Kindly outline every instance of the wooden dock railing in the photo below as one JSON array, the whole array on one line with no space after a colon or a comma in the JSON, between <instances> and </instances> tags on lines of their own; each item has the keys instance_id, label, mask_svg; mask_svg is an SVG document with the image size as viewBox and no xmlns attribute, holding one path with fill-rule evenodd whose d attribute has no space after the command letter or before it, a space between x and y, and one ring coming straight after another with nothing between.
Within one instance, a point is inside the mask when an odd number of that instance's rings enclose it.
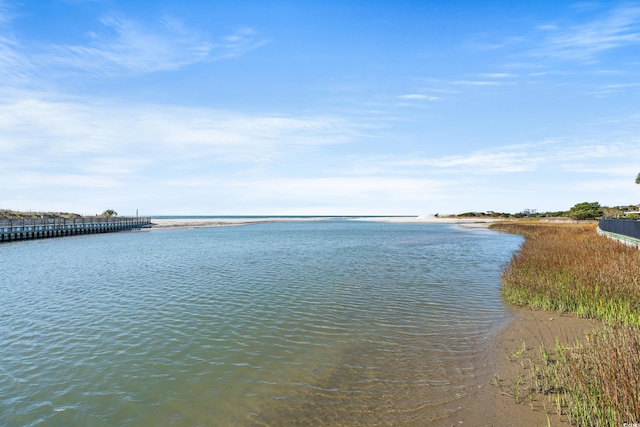
<instances>
[{"instance_id":1,"label":"wooden dock railing","mask_svg":"<svg viewBox=\"0 0 640 427\"><path fill-rule=\"evenodd\" d=\"M0 242L66 236L82 234L90 234L147 228L151 227L151 218L147 217L78 217L74 218L38 218L12 219L0 218Z\"/></svg>"}]
</instances>

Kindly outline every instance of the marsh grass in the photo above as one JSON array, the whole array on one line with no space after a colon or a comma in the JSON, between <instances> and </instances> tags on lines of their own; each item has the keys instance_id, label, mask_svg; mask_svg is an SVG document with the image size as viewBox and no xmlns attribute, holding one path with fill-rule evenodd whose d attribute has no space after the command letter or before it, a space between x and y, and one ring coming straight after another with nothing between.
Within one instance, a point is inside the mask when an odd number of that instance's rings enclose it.
<instances>
[{"instance_id":1,"label":"marsh grass","mask_svg":"<svg viewBox=\"0 0 640 427\"><path fill-rule=\"evenodd\" d=\"M511 223L494 225L496 229L525 235L526 241L503 273L503 294L506 300L516 305L572 313L578 316L602 320L606 325L572 344L561 343L558 339L554 348L541 347L539 356L518 349L515 354L522 358L523 371L529 372L526 382L522 380L522 374L512 381L508 393L520 402L525 394L532 402L534 394L546 395L557 413L566 416L570 423L581 426L615 426L640 422L640 318L640 250L596 234L595 225L560 225Z\"/></svg>"},{"instance_id":2,"label":"marsh grass","mask_svg":"<svg viewBox=\"0 0 640 427\"><path fill-rule=\"evenodd\" d=\"M554 225L537 223L499 223L491 228L524 235L527 239L502 274L502 292L505 299L515 305L575 314L581 317L598 319L610 324L620 324L640 326L640 252L636 247L625 245L596 233L596 225Z\"/></svg>"},{"instance_id":3,"label":"marsh grass","mask_svg":"<svg viewBox=\"0 0 640 427\"><path fill-rule=\"evenodd\" d=\"M569 345L558 341L553 348L541 347L539 356L528 352L520 356L521 372L505 386L502 379L494 374L494 384L499 386L503 394L513 397L516 403L524 403L526 397L532 409L537 396L546 396L554 412L564 417L572 424L580 426L616 426L640 422L640 335L636 329L622 326L617 327L607 326L597 331L591 332L581 340Z\"/></svg>"}]
</instances>

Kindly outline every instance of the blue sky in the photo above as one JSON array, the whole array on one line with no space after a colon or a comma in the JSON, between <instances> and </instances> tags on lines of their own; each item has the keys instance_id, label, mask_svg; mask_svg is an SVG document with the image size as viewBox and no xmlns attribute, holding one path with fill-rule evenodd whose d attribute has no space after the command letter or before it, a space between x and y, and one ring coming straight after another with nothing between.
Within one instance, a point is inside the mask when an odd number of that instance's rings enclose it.
<instances>
[{"instance_id":1,"label":"blue sky","mask_svg":"<svg viewBox=\"0 0 640 427\"><path fill-rule=\"evenodd\" d=\"M582 201L597 201L606 206L640 203L640 186L633 183L640 168L640 2L591 1L370 1L48 0L0 0L0 209L72 211L92 215L110 207L120 213L244 215L298 214L319 215L419 215L485 211L518 212L526 208L548 211L564 210Z\"/></svg>"}]
</instances>

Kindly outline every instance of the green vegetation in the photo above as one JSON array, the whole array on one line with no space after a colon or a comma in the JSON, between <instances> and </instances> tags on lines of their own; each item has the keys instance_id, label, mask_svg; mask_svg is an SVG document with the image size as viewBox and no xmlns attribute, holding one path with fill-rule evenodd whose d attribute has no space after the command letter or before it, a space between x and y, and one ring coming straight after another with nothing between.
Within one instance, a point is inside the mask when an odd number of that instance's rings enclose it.
<instances>
[{"instance_id":1,"label":"green vegetation","mask_svg":"<svg viewBox=\"0 0 640 427\"><path fill-rule=\"evenodd\" d=\"M60 212L33 212L17 211L5 209L0 209L0 218L13 220L18 219L49 218L66 218L64 219L82 218L82 215L74 213ZM108 217L117 216L118 214L114 209L107 209L99 216L104 216Z\"/></svg>"},{"instance_id":2,"label":"green vegetation","mask_svg":"<svg viewBox=\"0 0 640 427\"><path fill-rule=\"evenodd\" d=\"M640 173L639 172L636 178L635 181L636 184L640 184Z\"/></svg>"},{"instance_id":3,"label":"green vegetation","mask_svg":"<svg viewBox=\"0 0 640 427\"><path fill-rule=\"evenodd\" d=\"M625 210L620 207L603 207L603 218L620 218L625 217ZM626 208L630 209L629 210L635 209L636 208L630 206Z\"/></svg>"},{"instance_id":4,"label":"green vegetation","mask_svg":"<svg viewBox=\"0 0 640 427\"><path fill-rule=\"evenodd\" d=\"M575 205L567 211L540 212L528 210L524 212L512 213L504 213L491 211L485 212L467 212L456 215L457 217L466 218L477 218L481 219L488 218L500 219L525 218L535 219L548 218L568 218L578 220L594 220L600 218L616 218L625 216L625 211L636 209L636 206L620 206L610 207L602 206L597 202L583 202Z\"/></svg>"},{"instance_id":5,"label":"green vegetation","mask_svg":"<svg viewBox=\"0 0 640 427\"><path fill-rule=\"evenodd\" d=\"M570 345L562 344L557 340L554 348L541 347L538 355L529 347L522 347L508 358L512 361L518 362L523 370L508 382L494 374L493 384L498 387L501 393L512 397L516 403L528 403L533 410L537 401L542 398L542 406L548 415L554 412L564 417L570 424L580 426L607 426L611 427L640 422L640 334L637 329L626 327L607 327L591 332L582 339Z\"/></svg>"},{"instance_id":6,"label":"green vegetation","mask_svg":"<svg viewBox=\"0 0 640 427\"><path fill-rule=\"evenodd\" d=\"M529 356L529 377L525 380L521 374L511 388L511 394L521 400L525 394L533 401L534 394L546 395L557 412L566 416L573 425L617 426L640 421L640 250L596 234L594 225L554 225L528 222L524 223L497 223L492 228L525 235L527 239L503 273L503 294L506 300L516 305L570 313L601 320L608 325L586 336L584 340L569 345L558 342L554 349L542 348L539 356Z\"/></svg>"},{"instance_id":7,"label":"green vegetation","mask_svg":"<svg viewBox=\"0 0 640 427\"><path fill-rule=\"evenodd\" d=\"M552 396L558 409L566 414L572 423L582 426L620 426L626 423L640 423L640 333L634 329L622 327L615 328L607 327L586 336L584 340L569 346L558 343L553 350L543 350L541 357L543 365L534 370L538 387L537 392Z\"/></svg>"},{"instance_id":8,"label":"green vegetation","mask_svg":"<svg viewBox=\"0 0 640 427\"><path fill-rule=\"evenodd\" d=\"M67 218L65 219L79 218L82 216L74 213L58 212L26 212L16 211L4 209L0 209L0 218L9 219L20 219L43 218Z\"/></svg>"},{"instance_id":9,"label":"green vegetation","mask_svg":"<svg viewBox=\"0 0 640 427\"><path fill-rule=\"evenodd\" d=\"M602 208L598 202L585 202L574 205L568 212L568 216L573 219L582 220L593 220L602 217L604 212Z\"/></svg>"}]
</instances>

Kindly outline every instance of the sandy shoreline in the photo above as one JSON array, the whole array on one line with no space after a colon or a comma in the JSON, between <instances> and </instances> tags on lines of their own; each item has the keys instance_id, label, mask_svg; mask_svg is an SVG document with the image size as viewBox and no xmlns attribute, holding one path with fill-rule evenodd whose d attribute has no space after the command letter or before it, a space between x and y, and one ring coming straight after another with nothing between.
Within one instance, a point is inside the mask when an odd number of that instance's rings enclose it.
<instances>
[{"instance_id":1,"label":"sandy shoreline","mask_svg":"<svg viewBox=\"0 0 640 427\"><path fill-rule=\"evenodd\" d=\"M535 395L533 402L524 397L522 403L516 403L511 391L512 384L521 375L527 378L530 374L527 355L521 356L516 354L525 344L527 353L532 357L539 357L541 345L554 349L556 337L563 343L570 344L584 337L586 333L602 325L596 321L551 312L509 307L512 317L502 330L488 343L487 347L480 355L480 371L477 375L479 386L464 398L456 418L458 425L503 427L512 426L527 426L568 425L564 419L552 412L554 406L546 396ZM495 384L496 376L502 381L502 390Z\"/></svg>"},{"instance_id":2,"label":"sandy shoreline","mask_svg":"<svg viewBox=\"0 0 640 427\"><path fill-rule=\"evenodd\" d=\"M205 228L248 225L261 223L280 222L301 222L324 221L343 217L245 217L229 218L222 217L218 218L177 218L173 219L159 218L152 218L153 229L197 228ZM414 217L348 217L347 220L400 223L451 224L456 224L467 227L486 227L496 220L492 219L459 218L447 217L422 216Z\"/></svg>"}]
</instances>

